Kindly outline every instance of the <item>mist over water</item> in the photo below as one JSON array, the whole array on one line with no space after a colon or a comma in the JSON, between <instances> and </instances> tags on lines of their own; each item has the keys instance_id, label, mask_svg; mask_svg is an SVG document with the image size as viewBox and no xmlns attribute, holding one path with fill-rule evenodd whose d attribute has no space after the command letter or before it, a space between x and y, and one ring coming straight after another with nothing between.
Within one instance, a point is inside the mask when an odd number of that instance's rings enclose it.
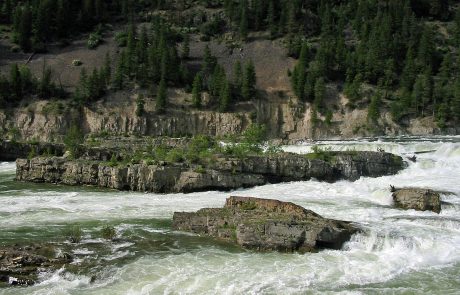
<instances>
[{"instance_id":1,"label":"mist over water","mask_svg":"<svg viewBox=\"0 0 460 295\"><path fill-rule=\"evenodd\" d=\"M15 169L14 163L0 163L0 244L29 243L40 241L54 242L57 246L72 252L77 259L70 268L51 273L43 273L39 284L29 288L0 288L0 294L253 294L308 294L312 293L373 294L377 293L398 294L415 293L460 294L460 137L441 137L428 139L414 138L375 141L323 142L318 143L321 147L333 150L376 150L381 147L386 151L406 156L417 154L418 161L396 175L377 178L362 178L355 182L341 181L331 184L313 180L264 186L230 193L218 192L161 195L101 190L96 188L17 183L13 181ZM356 222L363 230L349 241L340 252L328 250L313 254L256 253L207 238L171 230L171 219L174 211L194 211L204 207L222 207L228 195L254 196L294 202L326 217ZM413 186L442 190L443 209L441 213L406 211L392 208L390 184L398 187ZM77 224L84 230L84 240L74 247L65 242L64 229ZM104 225L115 226L120 238L114 242L105 242L98 234ZM286 146L285 150L298 153L307 153L313 147L306 143L293 146Z\"/></svg>"}]
</instances>

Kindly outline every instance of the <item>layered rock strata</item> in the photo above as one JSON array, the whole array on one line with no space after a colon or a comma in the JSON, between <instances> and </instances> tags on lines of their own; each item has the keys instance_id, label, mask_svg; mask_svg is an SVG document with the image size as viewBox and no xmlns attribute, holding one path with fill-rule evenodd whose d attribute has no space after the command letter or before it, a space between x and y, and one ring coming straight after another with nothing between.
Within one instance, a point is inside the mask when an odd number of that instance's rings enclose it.
<instances>
[{"instance_id":1,"label":"layered rock strata","mask_svg":"<svg viewBox=\"0 0 460 295\"><path fill-rule=\"evenodd\" d=\"M324 181L335 181L340 179L355 180L363 176L375 177L394 174L404 168L402 158L391 154L374 152L342 152L336 153L329 160L311 159L303 155L284 153L274 155L248 156L243 159L222 157L216 157L212 163L205 167L183 163L170 163L162 162L150 165L144 164L112 165L107 162L84 160L71 160L61 157L38 157L31 159L17 159L16 180L40 183L57 183L69 185L90 185L121 190L144 191L161 193L184 192L192 192L212 190L230 190L245 187L251 187L271 183L308 180L313 178Z\"/></svg>"},{"instance_id":2,"label":"layered rock strata","mask_svg":"<svg viewBox=\"0 0 460 295\"><path fill-rule=\"evenodd\" d=\"M206 208L194 213L175 212L173 219L173 228L177 230L186 231L217 238L236 243L244 248L261 251L304 252L315 252L322 248L333 249L339 249L359 230L349 222L328 219L293 203L275 200L245 197L230 197L223 208Z\"/></svg>"}]
</instances>

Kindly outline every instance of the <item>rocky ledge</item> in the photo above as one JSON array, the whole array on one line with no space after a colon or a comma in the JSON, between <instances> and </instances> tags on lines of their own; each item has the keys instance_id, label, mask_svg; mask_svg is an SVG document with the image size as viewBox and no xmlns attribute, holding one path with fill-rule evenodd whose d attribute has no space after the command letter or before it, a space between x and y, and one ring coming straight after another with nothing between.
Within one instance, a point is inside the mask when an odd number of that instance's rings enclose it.
<instances>
[{"instance_id":1,"label":"rocky ledge","mask_svg":"<svg viewBox=\"0 0 460 295\"><path fill-rule=\"evenodd\" d=\"M380 152L332 152L324 159L315 159L308 155L302 155L286 153L280 153L272 155L260 155L248 156L242 159L216 155L211 163L205 167L186 163L174 163L160 162L153 164L142 163L138 164L112 165L107 162L80 159L74 160L62 157L38 157L31 159L17 159L16 180L40 183L57 183L69 185L90 185L121 190L144 191L160 193L187 192L192 192L212 190L230 190L245 187L252 187L269 183L275 183L308 180L313 178L323 181L335 181L340 179L355 180L363 176L375 177L394 174L405 167L401 157L391 154Z\"/></svg>"},{"instance_id":2,"label":"rocky ledge","mask_svg":"<svg viewBox=\"0 0 460 295\"><path fill-rule=\"evenodd\" d=\"M349 222L328 219L293 203L275 200L245 197L230 197L223 208L208 208L202 209L195 213L175 212L173 219L173 229L191 232L221 239L236 243L244 248L261 251L304 252L315 252L322 248L333 249L339 249L359 230Z\"/></svg>"},{"instance_id":3,"label":"rocky ledge","mask_svg":"<svg viewBox=\"0 0 460 295\"><path fill-rule=\"evenodd\" d=\"M407 188L397 189L392 186L392 195L395 206L404 209L412 209L420 211L432 211L440 214L441 208L441 202L439 193L429 189L417 188Z\"/></svg>"},{"instance_id":4,"label":"rocky ledge","mask_svg":"<svg viewBox=\"0 0 460 295\"><path fill-rule=\"evenodd\" d=\"M5 247L0 247L0 284L19 285L32 285L37 281L38 272L53 269L59 269L65 264L70 263L72 260L71 256L67 254L63 254L57 257L54 247L50 245L36 245L23 247L16 245L17 246Z\"/></svg>"}]
</instances>

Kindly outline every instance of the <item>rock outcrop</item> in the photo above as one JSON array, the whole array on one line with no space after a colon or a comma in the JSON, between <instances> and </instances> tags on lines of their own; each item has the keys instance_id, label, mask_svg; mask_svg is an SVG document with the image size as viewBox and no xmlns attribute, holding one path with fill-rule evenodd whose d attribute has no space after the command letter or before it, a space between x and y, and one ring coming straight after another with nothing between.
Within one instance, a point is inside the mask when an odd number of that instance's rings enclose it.
<instances>
[{"instance_id":1,"label":"rock outcrop","mask_svg":"<svg viewBox=\"0 0 460 295\"><path fill-rule=\"evenodd\" d=\"M236 243L244 248L262 251L303 252L314 252L322 248L333 249L340 249L358 229L349 222L328 219L302 207L289 202L283 202L275 200L245 197L230 197L223 208L206 208L194 213L175 212L173 219L173 229L191 232L202 235L210 236Z\"/></svg>"},{"instance_id":2,"label":"rock outcrop","mask_svg":"<svg viewBox=\"0 0 460 295\"><path fill-rule=\"evenodd\" d=\"M92 185L121 190L144 191L161 193L182 192L191 192L213 190L230 190L245 187L251 187L271 183L308 180L312 178L324 181L333 181L341 179L355 180L362 176L369 176L374 177L393 174L403 169L403 163L401 158L391 154L372 152L357 152L349 153L334 153L330 160L310 159L303 155L283 153L274 155L249 156L243 159L236 158L216 157L214 161L205 168L185 163L168 163L162 162L151 165L143 164L111 165L107 162L95 161L85 159L71 160L60 157L37 157L29 160L25 159L17 159L16 180L41 183L59 183L69 185Z\"/></svg>"},{"instance_id":3,"label":"rock outcrop","mask_svg":"<svg viewBox=\"0 0 460 295\"><path fill-rule=\"evenodd\" d=\"M12 285L32 285L37 281L38 270L58 269L64 265L71 262L72 260L71 256L67 254L56 257L55 249L50 245L33 245L24 247L19 246L5 247L0 247L0 283Z\"/></svg>"},{"instance_id":4,"label":"rock outcrop","mask_svg":"<svg viewBox=\"0 0 460 295\"><path fill-rule=\"evenodd\" d=\"M414 209L420 211L427 211L429 210L440 214L441 208L441 202L439 193L429 189L415 188L404 188L402 189L395 189L392 195L395 205L400 208L407 209Z\"/></svg>"}]
</instances>

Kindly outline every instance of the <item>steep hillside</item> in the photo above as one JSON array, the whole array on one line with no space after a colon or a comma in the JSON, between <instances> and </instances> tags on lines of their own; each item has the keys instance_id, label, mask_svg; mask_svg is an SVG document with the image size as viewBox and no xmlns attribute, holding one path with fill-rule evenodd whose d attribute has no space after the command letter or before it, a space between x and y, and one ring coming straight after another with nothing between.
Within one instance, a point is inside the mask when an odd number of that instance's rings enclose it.
<instances>
[{"instance_id":1,"label":"steep hillside","mask_svg":"<svg viewBox=\"0 0 460 295\"><path fill-rule=\"evenodd\" d=\"M0 48L0 130L4 137L28 140L61 141L70 127L76 126L86 134L104 134L163 136L186 136L200 134L223 136L240 133L253 123L266 124L270 137L288 140L311 138L346 138L360 136L410 134L457 134L459 130L460 80L459 76L460 14L455 4L444 1L348 1L229 1L69 1L48 0L24 2L1 1L2 17ZM61 16L70 14L78 15L66 23ZM48 12L45 22L43 12Z\"/></svg>"}]
</instances>

